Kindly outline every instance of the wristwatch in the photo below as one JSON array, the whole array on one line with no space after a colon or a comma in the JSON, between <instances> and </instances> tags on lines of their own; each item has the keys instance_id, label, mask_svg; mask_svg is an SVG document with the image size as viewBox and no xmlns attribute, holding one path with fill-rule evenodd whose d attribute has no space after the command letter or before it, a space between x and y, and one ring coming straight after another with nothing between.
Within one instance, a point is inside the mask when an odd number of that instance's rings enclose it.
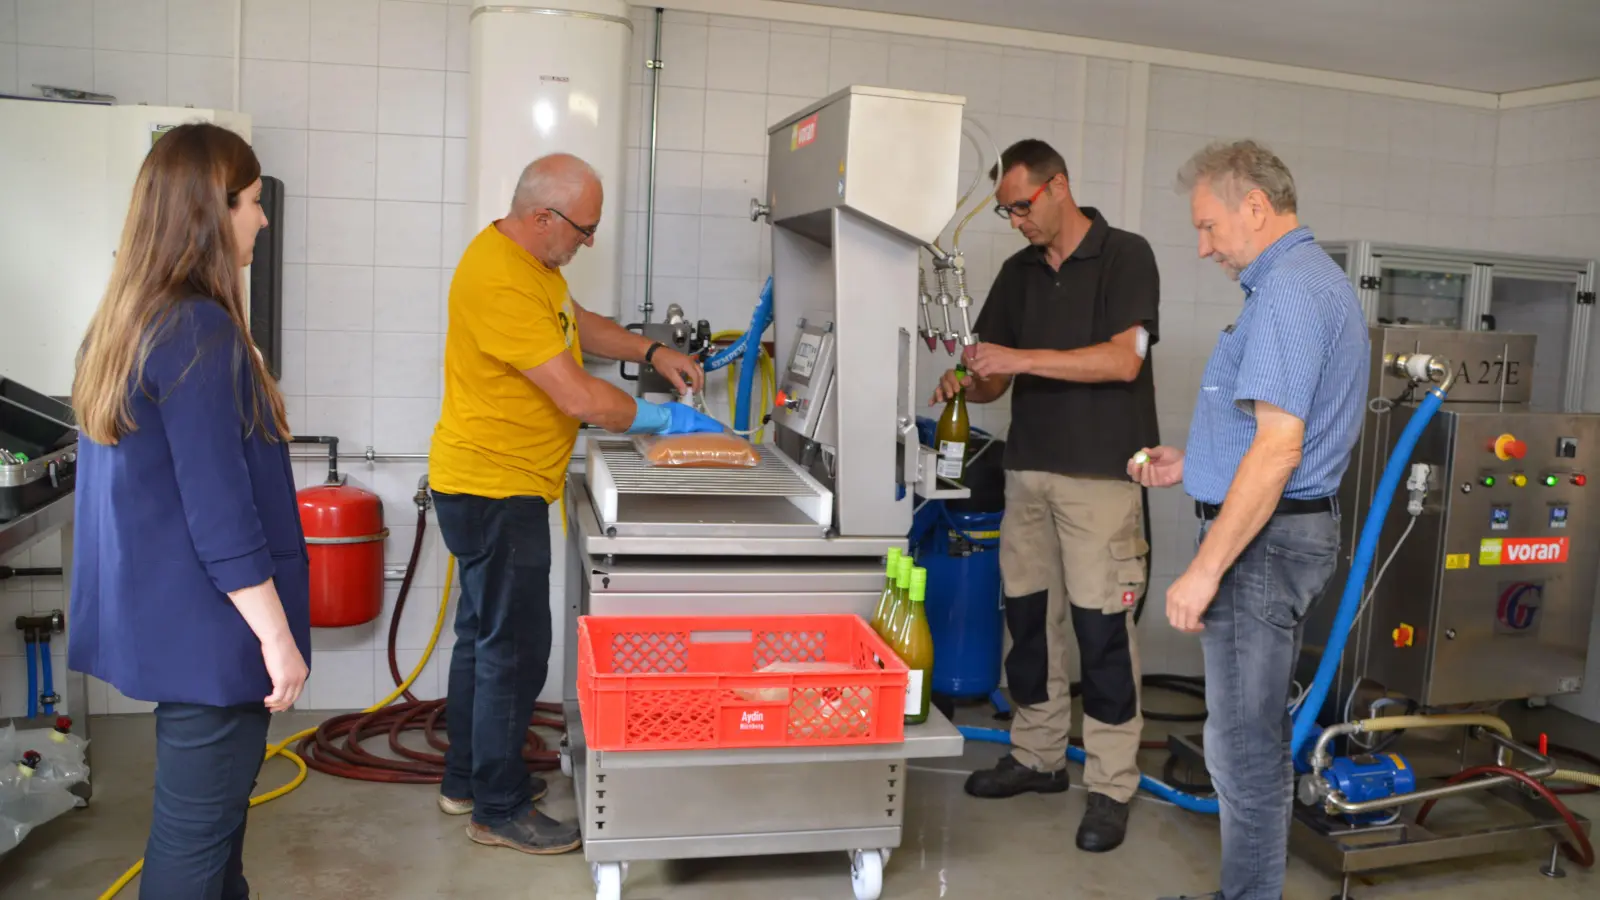
<instances>
[{"instance_id":1,"label":"wristwatch","mask_svg":"<svg viewBox=\"0 0 1600 900\"><path fill-rule=\"evenodd\" d=\"M658 350L663 349L665 345L658 341L652 343L643 356L643 361L647 364L651 364L653 355Z\"/></svg>"}]
</instances>

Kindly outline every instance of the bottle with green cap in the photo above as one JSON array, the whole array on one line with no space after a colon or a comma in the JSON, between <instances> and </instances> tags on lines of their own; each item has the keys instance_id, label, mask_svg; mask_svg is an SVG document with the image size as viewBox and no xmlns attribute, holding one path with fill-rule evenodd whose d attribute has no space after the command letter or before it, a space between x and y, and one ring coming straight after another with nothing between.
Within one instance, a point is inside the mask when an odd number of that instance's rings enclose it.
<instances>
[{"instance_id":1,"label":"bottle with green cap","mask_svg":"<svg viewBox=\"0 0 1600 900\"><path fill-rule=\"evenodd\" d=\"M928 718L931 699L931 675L934 658L934 648L925 608L927 570L918 566L911 572L907 600L892 646L896 653L910 670L906 687L904 721L908 725L923 724Z\"/></svg>"},{"instance_id":2,"label":"bottle with green cap","mask_svg":"<svg viewBox=\"0 0 1600 900\"><path fill-rule=\"evenodd\" d=\"M886 581L873 617L871 623L873 630L881 637L887 639L887 627L888 614L893 605L899 565L903 552L897 547L891 547L888 551L886 569Z\"/></svg>"},{"instance_id":3,"label":"bottle with green cap","mask_svg":"<svg viewBox=\"0 0 1600 900\"><path fill-rule=\"evenodd\" d=\"M913 557L903 554L898 564L894 597L886 617L882 636L892 649L909 603L910 584L915 564Z\"/></svg>"}]
</instances>

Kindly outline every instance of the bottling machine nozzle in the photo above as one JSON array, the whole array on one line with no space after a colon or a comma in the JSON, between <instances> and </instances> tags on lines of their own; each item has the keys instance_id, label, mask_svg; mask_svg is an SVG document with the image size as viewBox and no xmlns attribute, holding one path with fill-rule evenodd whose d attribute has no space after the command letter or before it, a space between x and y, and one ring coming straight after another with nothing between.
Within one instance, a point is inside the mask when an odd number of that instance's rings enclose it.
<instances>
[{"instance_id":1,"label":"bottling machine nozzle","mask_svg":"<svg viewBox=\"0 0 1600 900\"><path fill-rule=\"evenodd\" d=\"M959 251L955 256L955 263L953 268L956 291L955 303L960 316L961 328L959 339L965 356L966 349L975 346L978 341L972 329L970 314L972 299L966 288L964 266ZM954 349L950 347L952 354Z\"/></svg>"},{"instance_id":2,"label":"bottling machine nozzle","mask_svg":"<svg viewBox=\"0 0 1600 900\"><path fill-rule=\"evenodd\" d=\"M936 348L937 333L933 326L931 312L932 297L927 289L926 280L926 272L919 265L918 276L919 305L921 324L918 332L931 352Z\"/></svg>"},{"instance_id":3,"label":"bottling machine nozzle","mask_svg":"<svg viewBox=\"0 0 1600 900\"><path fill-rule=\"evenodd\" d=\"M949 274L951 268L939 266L936 262L936 274L938 285L938 294L936 300L942 311L944 323L944 329L939 335L949 353L954 354L955 350L956 334L952 326L951 309L954 302L950 292L949 281Z\"/></svg>"}]
</instances>

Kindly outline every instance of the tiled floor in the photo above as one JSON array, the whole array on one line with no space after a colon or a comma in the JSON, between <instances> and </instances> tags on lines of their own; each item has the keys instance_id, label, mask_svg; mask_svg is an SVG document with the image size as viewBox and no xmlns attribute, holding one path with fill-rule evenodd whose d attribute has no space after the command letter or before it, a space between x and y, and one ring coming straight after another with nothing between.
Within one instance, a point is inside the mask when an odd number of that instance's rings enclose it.
<instances>
[{"instance_id":1,"label":"tiled floor","mask_svg":"<svg viewBox=\"0 0 1600 900\"><path fill-rule=\"evenodd\" d=\"M975 801L960 790L965 770L990 763L1001 748L971 744L965 758L912 769L904 843L887 866L885 900L933 898L1128 898L1150 900L1162 895L1213 889L1217 875L1217 822L1146 798L1135 803L1126 845L1098 857L1076 851L1072 840L1084 803L1083 791L999 801ZM252 812L245 859L254 892L263 898L592 898L589 870L581 854L539 859L471 844L462 833L464 821L438 813L430 786L387 786L343 781L313 773L301 788ZM93 805L37 831L0 864L0 897L95 898L141 853L147 825L152 771L152 720L145 716L97 718L94 722L96 794ZM633 864L623 892L625 900L848 900L852 895L844 854ZM1600 874L1565 865L1569 877L1556 881L1540 876L1536 857L1468 860L1390 873L1356 884L1355 898L1558 899L1600 896ZM1324 900L1336 891L1336 881L1297 858L1291 860L1287 900ZM573 814L571 785L555 777L547 807L560 816ZM293 775L287 763L273 762L262 774L263 791ZM1600 794L1573 798L1575 810L1600 818ZM304 715L279 720L275 734L315 723ZM1159 766L1162 754L1147 754L1147 767ZM1443 804L1435 821L1444 823L1451 804ZM136 897L137 882L120 896Z\"/></svg>"}]
</instances>

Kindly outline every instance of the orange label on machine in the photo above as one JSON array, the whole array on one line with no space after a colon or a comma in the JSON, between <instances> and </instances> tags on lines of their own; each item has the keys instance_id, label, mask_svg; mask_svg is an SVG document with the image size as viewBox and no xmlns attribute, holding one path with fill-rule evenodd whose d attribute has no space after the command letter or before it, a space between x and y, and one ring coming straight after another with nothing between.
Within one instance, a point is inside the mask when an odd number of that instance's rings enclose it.
<instances>
[{"instance_id":1,"label":"orange label on machine","mask_svg":"<svg viewBox=\"0 0 1600 900\"><path fill-rule=\"evenodd\" d=\"M1568 539L1564 537L1552 538L1521 538L1483 539L1480 544L1479 564L1485 566L1566 563L1568 556Z\"/></svg>"}]
</instances>

